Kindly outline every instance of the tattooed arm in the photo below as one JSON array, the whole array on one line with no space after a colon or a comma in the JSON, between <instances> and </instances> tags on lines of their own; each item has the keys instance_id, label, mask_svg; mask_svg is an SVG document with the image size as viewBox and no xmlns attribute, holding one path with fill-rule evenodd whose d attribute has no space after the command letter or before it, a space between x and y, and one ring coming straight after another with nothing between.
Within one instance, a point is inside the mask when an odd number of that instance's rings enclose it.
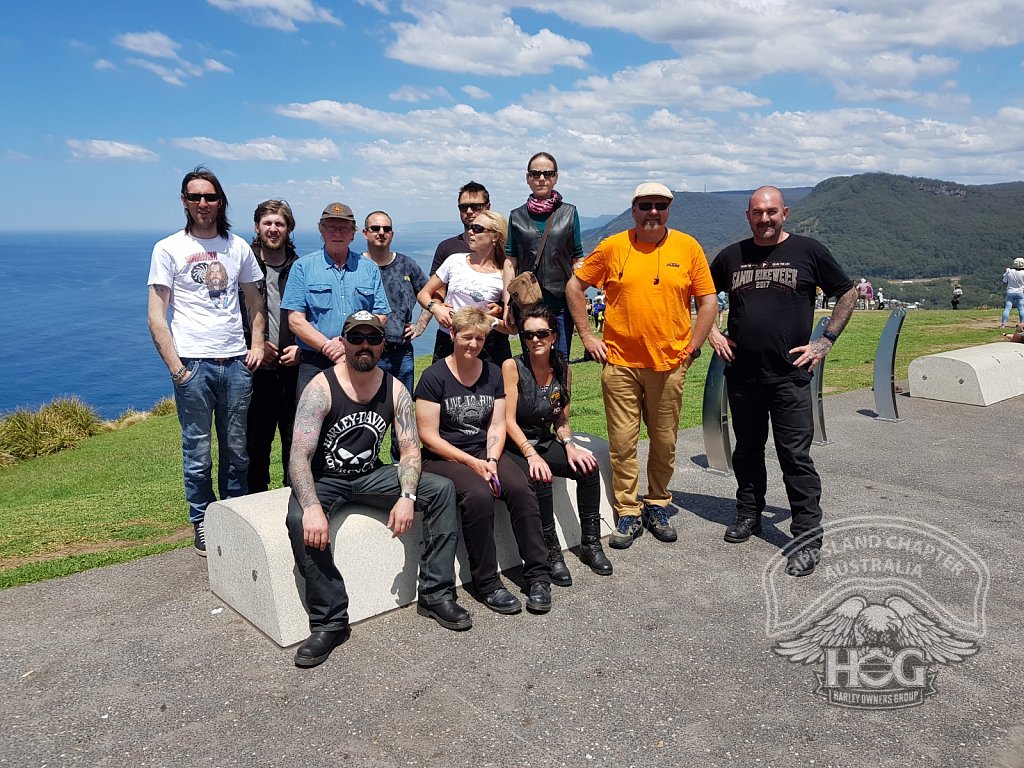
<instances>
[{"instance_id":1,"label":"tattooed arm","mask_svg":"<svg viewBox=\"0 0 1024 768\"><path fill-rule=\"evenodd\" d=\"M823 361L833 344L830 340L823 336L806 345L791 349L790 354L799 354L797 358L793 360L793 364L799 367L809 363L808 370L813 370L815 366ZM832 313L826 332L838 336L846 326L851 316L857 300L857 293L856 288L851 288L838 299Z\"/></svg>"},{"instance_id":2,"label":"tattooed arm","mask_svg":"<svg viewBox=\"0 0 1024 768\"><path fill-rule=\"evenodd\" d=\"M393 393L395 414L391 440L398 442L399 450L398 478L402 494L416 494L421 472L421 462L419 440L412 400L408 390L397 379L393 383ZM402 495L392 508L387 525L393 532L393 537L403 534L411 528L414 517L414 501Z\"/></svg>"},{"instance_id":3,"label":"tattooed arm","mask_svg":"<svg viewBox=\"0 0 1024 768\"><path fill-rule=\"evenodd\" d=\"M179 370L182 364L175 347L168 324L167 315L171 292L167 286L159 285L149 285L148 312L148 325L155 346L168 369L172 374Z\"/></svg>"},{"instance_id":4,"label":"tattooed arm","mask_svg":"<svg viewBox=\"0 0 1024 768\"><path fill-rule=\"evenodd\" d=\"M289 466L289 473L292 491L303 510L304 543L308 547L324 550L329 545L330 535L328 521L315 490L311 464L323 421L330 409L331 401L328 385L324 374L318 374L305 388L299 401L295 417Z\"/></svg>"}]
</instances>

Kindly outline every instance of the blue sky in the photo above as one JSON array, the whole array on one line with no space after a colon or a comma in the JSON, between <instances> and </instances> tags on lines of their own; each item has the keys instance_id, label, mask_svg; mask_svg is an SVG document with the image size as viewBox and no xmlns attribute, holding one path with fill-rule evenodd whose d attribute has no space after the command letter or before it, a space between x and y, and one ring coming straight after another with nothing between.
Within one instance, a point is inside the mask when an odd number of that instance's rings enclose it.
<instances>
[{"instance_id":1,"label":"blue sky","mask_svg":"<svg viewBox=\"0 0 1024 768\"><path fill-rule=\"evenodd\" d=\"M198 164L208 164L225 183L237 232L248 234L253 206L269 196L289 199L302 229L311 229L323 205L336 199L351 204L358 216L380 207L402 222L456 221L456 189L471 178L488 185L497 211L519 206L527 193L523 172L529 155L542 150L555 154L561 168L559 190L588 217L623 211L634 185L650 178L687 191L753 188L761 184L810 185L830 176L882 171L980 184L1024 179L1024 5L1018 0L854 0L838 6L810 0L549 0L545 2L331 0L184 0L174 3L68 3L45 0L9 9L0 39L6 105L0 127L0 200L7 214L0 229L112 229L170 231L181 223L178 186L185 171Z\"/></svg>"}]
</instances>

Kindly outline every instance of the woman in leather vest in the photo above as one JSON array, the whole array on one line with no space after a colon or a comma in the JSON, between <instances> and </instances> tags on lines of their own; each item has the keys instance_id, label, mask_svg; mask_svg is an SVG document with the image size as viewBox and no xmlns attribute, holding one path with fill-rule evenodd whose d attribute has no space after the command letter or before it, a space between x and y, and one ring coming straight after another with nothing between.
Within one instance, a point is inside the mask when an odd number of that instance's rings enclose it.
<instances>
[{"instance_id":1,"label":"woman in leather vest","mask_svg":"<svg viewBox=\"0 0 1024 768\"><path fill-rule=\"evenodd\" d=\"M505 392L506 452L526 473L537 496L553 583L560 586L571 586L572 579L563 557L555 526L551 482L553 475L576 480L577 505L582 531L580 559L598 575L611 575L613 568L602 548L600 537L600 479L597 460L592 453L574 442L569 419L571 373L564 357L554 347L558 337L556 318L548 307L537 303L523 310L520 327L524 353L502 363Z\"/></svg>"},{"instance_id":2,"label":"woman in leather vest","mask_svg":"<svg viewBox=\"0 0 1024 768\"><path fill-rule=\"evenodd\" d=\"M565 288L575 263L583 259L579 218L575 206L564 202L561 195L554 189L558 179L558 167L554 157L546 152L540 152L531 157L527 167L526 180L531 192L526 203L510 213L507 249L512 274L517 275L525 271L532 271L537 278L543 293L543 302L555 316L559 333L558 349L568 360L574 327L565 298ZM547 233L543 253L538 253L546 227Z\"/></svg>"}]
</instances>

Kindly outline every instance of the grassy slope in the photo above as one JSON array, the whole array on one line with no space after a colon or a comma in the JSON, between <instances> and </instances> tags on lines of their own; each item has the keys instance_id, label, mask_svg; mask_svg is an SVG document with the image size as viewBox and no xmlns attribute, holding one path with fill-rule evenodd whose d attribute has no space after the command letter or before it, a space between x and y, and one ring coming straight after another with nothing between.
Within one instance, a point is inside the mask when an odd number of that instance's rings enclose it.
<instances>
[{"instance_id":1,"label":"grassy slope","mask_svg":"<svg viewBox=\"0 0 1024 768\"><path fill-rule=\"evenodd\" d=\"M75 450L22 463L0 471L3 526L0 530L0 589L151 554L191 543L191 529L187 526L180 465L180 430L175 416L155 417L123 430L92 437ZM909 361L923 354L999 340L993 312L910 312L901 336L897 362L897 378L906 378ZM858 312L827 361L826 391L834 393L870 387L875 346L888 312ZM599 365L588 363L574 366L573 424L576 430L605 436ZM710 355L706 352L692 367L686 383L680 426L689 427L699 424L704 379ZM279 455L276 446L272 462L272 485L280 485ZM418 360L418 373L429 359Z\"/></svg>"}]
</instances>

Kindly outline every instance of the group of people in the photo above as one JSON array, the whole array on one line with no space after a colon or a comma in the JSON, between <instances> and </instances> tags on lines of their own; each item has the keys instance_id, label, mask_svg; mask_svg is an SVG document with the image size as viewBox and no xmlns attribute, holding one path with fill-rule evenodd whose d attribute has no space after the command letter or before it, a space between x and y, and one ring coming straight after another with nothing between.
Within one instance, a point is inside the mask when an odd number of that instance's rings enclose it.
<instances>
[{"instance_id":1,"label":"group of people","mask_svg":"<svg viewBox=\"0 0 1024 768\"><path fill-rule=\"evenodd\" d=\"M634 227L603 240L584 260L578 213L556 190L558 166L551 154L537 153L526 166L530 197L507 220L491 210L487 189L473 181L459 189L458 208L464 232L439 243L429 277L412 260L389 249L395 232L389 214L376 210L363 221L368 253L354 254L355 215L343 202L326 205L318 224L324 246L299 258L291 241L295 221L286 202L270 199L256 207L252 245L229 232L226 194L213 172L198 167L181 181L186 227L155 245L149 277L151 334L172 378L182 436L184 486L197 552L205 554L204 514L212 500L211 425L215 425L220 449L219 496L226 498L267 489L270 451L276 430L281 434L286 483L292 488L286 524L297 566L305 578L311 635L295 652L298 667L319 665L349 636L346 587L330 552L329 516L349 501L385 509L393 536L406 534L418 518L422 528L417 611L451 630L469 629L473 618L456 600L454 562L459 534L467 546L474 593L484 606L498 613L518 613L524 605L499 577L494 538L494 503L500 498L508 509L523 566L527 610L543 614L552 608L551 585L572 585L554 523L551 482L554 475L576 480L582 561L600 576L613 573L600 536L600 479L596 457L574 439L570 418L572 376L567 361L575 328L590 358L601 363L616 525L608 546L626 550L645 530L662 542L676 541L670 488L685 374L706 340L724 360L736 439L737 509L724 541L740 544L759 531L766 490L765 446L770 422L794 519L787 571L792 577L813 573L821 545L820 482L809 453L813 433L809 373L826 355L852 314L858 291L822 243L783 231L788 209L775 186L755 190L745 213L753 236L722 251L710 266L697 240L668 226L674 194L660 182L641 183L630 200ZM432 365L414 383L411 343L434 318L439 326ZM808 343L817 285L839 298L824 336ZM510 300L509 283L529 271L540 286L540 301L524 306ZM650 437L646 493L640 496L637 446L642 422ZM586 292L593 286L603 298L603 328L590 326ZM731 307L725 333L715 326L720 291ZM392 464L379 459L390 429ZM518 334L523 352L511 355L510 334Z\"/></svg>"}]
</instances>

